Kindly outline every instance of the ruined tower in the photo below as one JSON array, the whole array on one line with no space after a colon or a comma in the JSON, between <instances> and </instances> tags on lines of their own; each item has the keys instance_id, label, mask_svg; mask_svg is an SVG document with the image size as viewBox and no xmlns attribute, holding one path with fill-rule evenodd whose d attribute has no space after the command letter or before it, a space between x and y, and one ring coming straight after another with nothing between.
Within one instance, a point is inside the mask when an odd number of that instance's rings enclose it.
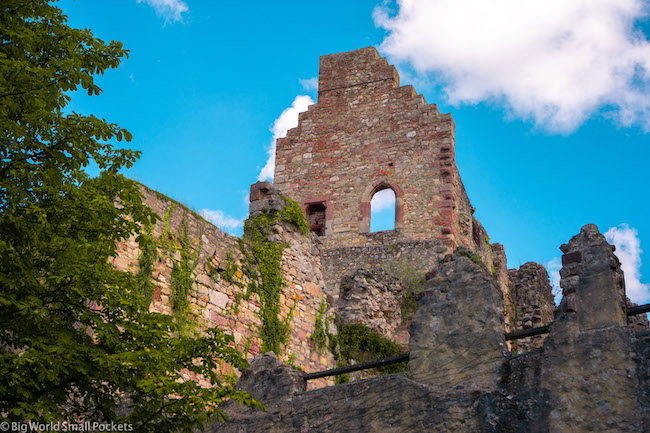
<instances>
[{"instance_id":1,"label":"ruined tower","mask_svg":"<svg viewBox=\"0 0 650 433\"><path fill-rule=\"evenodd\" d=\"M283 194L301 203L313 231L320 236L325 267L344 274L359 267L372 267L400 258L425 271L434 265L436 258L462 244L476 252L487 264L491 264L491 250L486 233L475 218L455 163L455 127L451 114L441 114L435 104L427 104L422 95L417 94L412 86L400 86L398 73L372 46L349 52L320 56L318 102L300 115L298 126L288 132L286 138L278 139L274 184ZM396 197L394 230L370 233L371 198L378 192L387 188L392 189Z\"/></svg>"}]
</instances>

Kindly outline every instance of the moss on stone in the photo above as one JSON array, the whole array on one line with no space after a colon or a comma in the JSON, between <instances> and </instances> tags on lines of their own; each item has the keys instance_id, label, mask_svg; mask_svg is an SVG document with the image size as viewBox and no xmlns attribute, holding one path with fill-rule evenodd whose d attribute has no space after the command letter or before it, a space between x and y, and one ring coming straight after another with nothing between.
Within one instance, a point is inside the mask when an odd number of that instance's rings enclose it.
<instances>
[{"instance_id":1,"label":"moss on stone","mask_svg":"<svg viewBox=\"0 0 650 433\"><path fill-rule=\"evenodd\" d=\"M321 349L327 346L329 336L328 332L327 319L325 316L325 312L327 309L327 301L323 298L320 305L316 315L315 325L314 326L314 331L310 337L311 341L313 342L316 349Z\"/></svg>"},{"instance_id":2,"label":"moss on stone","mask_svg":"<svg viewBox=\"0 0 650 433\"><path fill-rule=\"evenodd\" d=\"M460 253L460 255L468 258L473 262L476 264L483 264L483 262L482 260L479 256L468 251L464 251Z\"/></svg>"},{"instance_id":3,"label":"moss on stone","mask_svg":"<svg viewBox=\"0 0 650 433\"><path fill-rule=\"evenodd\" d=\"M147 306L152 302L153 298L153 280L152 282L153 265L157 257L157 242L153 235L153 225L149 223L137 239L139 247L139 254L138 258L139 270L137 278L137 286L140 293L144 298Z\"/></svg>"},{"instance_id":4,"label":"moss on stone","mask_svg":"<svg viewBox=\"0 0 650 433\"><path fill-rule=\"evenodd\" d=\"M283 210L280 213L280 219L284 221L292 224L300 230L302 234L306 236L309 231L309 225L306 219L303 211L300 207L297 202L286 197L282 196L287 203Z\"/></svg>"},{"instance_id":5,"label":"moss on stone","mask_svg":"<svg viewBox=\"0 0 650 433\"><path fill-rule=\"evenodd\" d=\"M374 359L381 359L406 353L400 345L388 339L379 333L360 323L344 324L336 336L330 335L331 343L331 349L338 366L343 366L347 365L347 360L352 359L359 363L363 362L367 362ZM383 374L401 372L405 371L407 367L407 362L403 362L377 368L373 370ZM337 384L346 380L337 379Z\"/></svg>"}]
</instances>

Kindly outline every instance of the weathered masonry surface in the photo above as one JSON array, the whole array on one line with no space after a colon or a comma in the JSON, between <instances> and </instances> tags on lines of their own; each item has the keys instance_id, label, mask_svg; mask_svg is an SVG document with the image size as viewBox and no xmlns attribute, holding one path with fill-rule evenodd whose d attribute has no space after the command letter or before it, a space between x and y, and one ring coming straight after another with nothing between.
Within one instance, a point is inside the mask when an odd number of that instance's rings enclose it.
<instances>
[{"instance_id":1,"label":"weathered masonry surface","mask_svg":"<svg viewBox=\"0 0 650 433\"><path fill-rule=\"evenodd\" d=\"M268 238L288 246L282 250L282 273L285 284L280 297L280 319L290 326L289 340L278 357L310 372L332 368L336 363L327 346L316 349L310 337L325 324L327 334L337 334L337 324L359 323L406 347L409 341L408 327L415 307L406 308L409 291L399 273L431 278L440 271L439 258L462 246L473 263L479 262L494 279L504 298L505 330L510 331L523 327L548 324L554 304L533 301L551 296L546 274L534 279L522 270L520 282L509 286L504 246L489 243L488 235L475 217L456 168L454 157L454 122L449 114L440 114L435 105L429 105L409 86L400 87L396 71L372 47L358 50L321 57L318 102L301 115L299 125L278 141L275 184L260 182L251 187L249 222L258 215L280 211L285 206L285 195L302 205L312 232L307 237L282 220L269 229ZM234 335L237 345L249 358L260 353L260 300L256 294L244 297L246 281L241 271L242 257L239 239L224 233L189 210L158 193L143 188L146 203L161 217L149 235L155 242L155 259L152 272L153 310L174 314L174 273L185 255L190 266L189 319L199 330L216 325ZM384 188L391 188L397 196L396 230L369 233L370 204L373 194ZM134 238L120 245L115 267L138 272L142 250ZM220 272L232 266L241 268L228 279ZM531 349L533 343L520 345L520 351ZM544 338L539 336L535 341L538 347Z\"/></svg>"},{"instance_id":2,"label":"weathered masonry surface","mask_svg":"<svg viewBox=\"0 0 650 433\"><path fill-rule=\"evenodd\" d=\"M267 412L255 411L232 404L224 405L230 423L208 425L208 432L254 433L259 432L408 432L420 431L482 433L520 432L535 433L650 432L650 348L648 331L634 335L626 320L624 287L621 270L612 248L595 226L590 224L561 248L564 253L561 284L564 299L550 327L550 333L538 350L517 356L508 354L499 317L503 308L497 285L485 268L469 259L461 247L441 261L439 274L428 281L411 326L410 358L407 372L382 376L306 392L299 373L281 364L270 354L258 356L237 384L249 392L269 407ZM528 268L519 280L540 278L537 270Z\"/></svg>"},{"instance_id":3,"label":"weathered masonry surface","mask_svg":"<svg viewBox=\"0 0 650 433\"><path fill-rule=\"evenodd\" d=\"M197 332L210 327L218 327L233 335L237 346L249 359L260 353L262 343L259 334L261 325L259 296L254 293L247 299L244 295L247 288L239 286L238 282L246 283L240 270L236 271L230 281L215 271L229 266L241 264L241 255L238 238L223 232L188 209L163 195L143 187L144 203L159 215L160 219L152 229L150 236L154 241L156 252L151 276L152 281L153 299L150 309L167 314L173 314L174 282L173 269L182 261L182 249L187 248L191 270L191 289L188 295L189 304L188 319ZM322 301L324 284L319 257L313 247L312 241L290 225L281 223L273 229L278 241L288 246L283 250L281 264L284 284L280 297L280 315L282 320L287 320L290 327L290 337L283 353L278 354L283 361L291 361L307 371L318 371L335 366L331 354L314 350L309 338L315 326L316 316ZM118 244L118 256L112 262L117 269L138 273L141 247L135 237ZM229 366L223 366L222 373L231 373ZM186 238L186 247L182 247L182 237Z\"/></svg>"},{"instance_id":4,"label":"weathered masonry surface","mask_svg":"<svg viewBox=\"0 0 650 433\"><path fill-rule=\"evenodd\" d=\"M318 102L300 115L299 125L277 142L275 185L282 193L300 203L304 208L314 232L321 236L326 274L342 265L372 267L400 256L426 271L435 263L435 258L462 245L476 251L487 264L491 262L490 247L484 230L476 220L455 163L455 127L451 114L441 114L435 104L428 104L410 85L400 87L398 73L373 47L349 52L322 56L320 60ZM376 192L387 188L393 189L396 197L395 231L370 233L371 199Z\"/></svg>"},{"instance_id":5,"label":"weathered masonry surface","mask_svg":"<svg viewBox=\"0 0 650 433\"><path fill-rule=\"evenodd\" d=\"M174 315L178 268L191 269L187 317L197 332L217 326L234 335L236 344L252 362L237 384L268 407L266 414L226 402L230 424L211 424L207 431L232 432L400 432L423 431L456 432L593 432L650 431L650 338L646 319L629 320L621 267L610 246L594 225L587 225L563 247L562 304L556 310L546 269L532 262L508 271L504 246L490 243L487 233L475 218L454 162L454 120L423 100L410 86L400 87L396 71L372 47L321 57L318 102L301 115L298 126L277 142L276 183L258 182L251 187L247 236L237 240L170 199L143 187L145 201L162 219L146 233L155 249L151 270L152 309ZM393 344L397 342L410 352L407 372L369 378L365 371L354 376L366 379L335 386L333 378L309 381L310 390L305 391L304 374L362 361L364 356L382 353L360 344L356 353L340 350L347 324L361 325ZM287 339L277 353L260 354L263 300L254 292L247 293L251 254L262 260L259 244L281 247L272 269L281 271L277 316L286 325ZM393 189L397 198L395 230L369 233L372 195L385 188ZM116 268L138 272L147 243L132 238L118 245ZM505 332L548 325L549 333L507 343ZM306 215L308 234L299 208L286 197L296 200ZM260 236L250 238L251 228Z\"/></svg>"}]
</instances>

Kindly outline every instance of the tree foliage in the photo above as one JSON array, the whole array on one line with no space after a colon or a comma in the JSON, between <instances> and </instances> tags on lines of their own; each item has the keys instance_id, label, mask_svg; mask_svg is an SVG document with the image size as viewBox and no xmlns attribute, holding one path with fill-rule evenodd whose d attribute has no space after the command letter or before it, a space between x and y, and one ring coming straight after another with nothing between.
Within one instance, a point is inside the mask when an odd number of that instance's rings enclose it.
<instances>
[{"instance_id":1,"label":"tree foliage","mask_svg":"<svg viewBox=\"0 0 650 433\"><path fill-rule=\"evenodd\" d=\"M259 407L250 397L221 382L215 371L220 361L244 368L246 361L231 345L233 338L214 328L199 338L179 337L171 317L149 311L147 297L142 294L137 276L115 270L110 262L116 255L116 245L155 221L156 217L142 202L138 187L117 172L124 167L129 168L140 153L115 147L111 142L131 139L129 132L99 118L63 111L73 91L83 88L91 96L101 92L93 77L119 65L127 53L120 42L106 43L92 36L91 31L70 28L62 11L47 1L4 0L0 6L0 253L0 411L11 420L57 421L94 420L128 422L141 431L190 431L193 425L201 426L213 415L224 419L216 404L228 398ZM91 179L83 170L93 160L101 170L100 176ZM210 380L214 387L203 388L194 380L186 380L188 373Z\"/></svg>"}]
</instances>

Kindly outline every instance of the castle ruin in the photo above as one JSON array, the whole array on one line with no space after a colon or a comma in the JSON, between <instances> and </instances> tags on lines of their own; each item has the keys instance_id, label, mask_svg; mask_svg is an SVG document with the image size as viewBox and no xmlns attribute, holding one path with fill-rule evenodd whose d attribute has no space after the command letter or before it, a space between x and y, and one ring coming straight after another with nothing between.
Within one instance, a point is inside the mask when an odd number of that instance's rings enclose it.
<instances>
[{"instance_id":1,"label":"castle ruin","mask_svg":"<svg viewBox=\"0 0 650 433\"><path fill-rule=\"evenodd\" d=\"M636 336L628 324L626 299L620 266L610 247L594 225L588 225L563 248L563 303L556 311L546 270L533 262L508 271L503 245L491 244L487 233L475 216L455 163L455 124L450 114L442 114L410 86L400 86L397 72L373 47L320 57L318 102L300 115L298 126L278 140L274 183L260 181L251 187L248 227L262 227L263 241L279 245L281 281L276 308L279 322L288 326L279 354L264 354L264 299L246 288L252 278L245 264L255 248L245 236L241 240L222 232L172 200L144 187L145 202L162 217L150 233L157 252L152 275L154 294L151 308L173 315L174 268L180 260L190 260L193 271L190 316L197 331L216 325L234 334L237 347L253 359L251 368L242 374L238 383L270 408L266 414L226 405L231 424L210 426L213 431L253 432L354 431L529 432L650 431L648 382L650 374L647 322L638 324ZM359 324L411 351L407 371L334 386L333 377L305 382L304 374L335 368L341 361L330 345L318 343L317 334L331 339L347 324ZM371 201L375 193L390 188L396 196L394 230L370 232ZM120 245L114 266L135 272L142 267L142 249L134 238ZM506 332L535 328L549 324L551 333L507 342ZM289 214L295 201L307 219L304 227ZM187 248L186 253L165 247L171 242ZM223 374L236 374L223 365Z\"/></svg>"},{"instance_id":2,"label":"castle ruin","mask_svg":"<svg viewBox=\"0 0 650 433\"><path fill-rule=\"evenodd\" d=\"M400 86L398 73L373 47L350 52L321 56L320 61L317 103L299 115L299 125L277 141L275 176L274 183L279 192L297 201L303 208L312 230L319 236L323 265L330 284L335 285L335 275L346 274L363 267L377 267L389 261L400 260L426 272L436 266L436 258L462 245L471 249L487 263L491 263L491 251L485 231L476 219L455 163L455 126L451 114L441 114L435 104L428 104L410 85ZM370 233L371 199L382 189L392 189L396 198L394 231Z\"/></svg>"}]
</instances>

